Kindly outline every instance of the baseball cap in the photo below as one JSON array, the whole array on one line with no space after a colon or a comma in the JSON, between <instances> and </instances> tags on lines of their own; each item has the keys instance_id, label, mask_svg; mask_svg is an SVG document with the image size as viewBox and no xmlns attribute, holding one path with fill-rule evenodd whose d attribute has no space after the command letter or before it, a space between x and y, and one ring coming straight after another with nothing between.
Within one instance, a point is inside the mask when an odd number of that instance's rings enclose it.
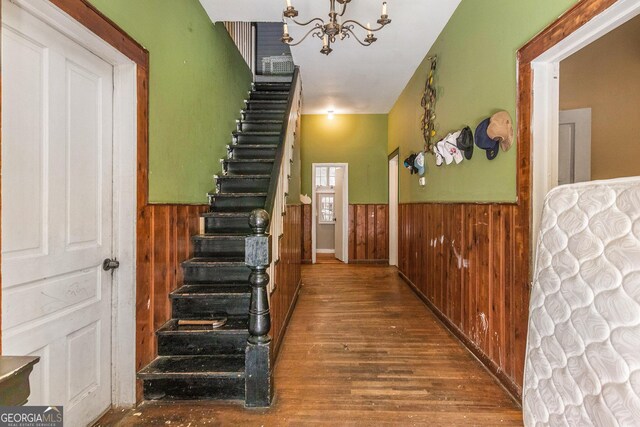
<instances>
[{"instance_id":1,"label":"baseball cap","mask_svg":"<svg viewBox=\"0 0 640 427\"><path fill-rule=\"evenodd\" d=\"M424 152L421 151L421 152L417 154L414 161L414 165L416 166L418 171L416 172L420 175L424 175L425 171Z\"/></svg>"},{"instance_id":2,"label":"baseball cap","mask_svg":"<svg viewBox=\"0 0 640 427\"><path fill-rule=\"evenodd\" d=\"M456 144L459 149L462 150L466 159L469 160L472 158L474 146L473 134L469 126L465 126L461 131L456 141Z\"/></svg>"},{"instance_id":3,"label":"baseball cap","mask_svg":"<svg viewBox=\"0 0 640 427\"><path fill-rule=\"evenodd\" d=\"M460 135L461 131L457 131L449 134L444 139L445 143L445 147L451 155L456 164L459 164L464 158L462 151L457 147L457 140Z\"/></svg>"},{"instance_id":4,"label":"baseball cap","mask_svg":"<svg viewBox=\"0 0 640 427\"><path fill-rule=\"evenodd\" d=\"M487 128L487 135L492 139L498 141L503 151L507 151L511 148L513 141L513 129L511 117L507 111L500 111L491 116L489 124Z\"/></svg>"},{"instance_id":5,"label":"baseball cap","mask_svg":"<svg viewBox=\"0 0 640 427\"><path fill-rule=\"evenodd\" d=\"M496 157L499 151L499 141L496 141L489 137L487 133L487 129L490 122L490 118L485 118L477 127L475 131L475 144L480 148L486 150L487 159L492 160Z\"/></svg>"}]
</instances>

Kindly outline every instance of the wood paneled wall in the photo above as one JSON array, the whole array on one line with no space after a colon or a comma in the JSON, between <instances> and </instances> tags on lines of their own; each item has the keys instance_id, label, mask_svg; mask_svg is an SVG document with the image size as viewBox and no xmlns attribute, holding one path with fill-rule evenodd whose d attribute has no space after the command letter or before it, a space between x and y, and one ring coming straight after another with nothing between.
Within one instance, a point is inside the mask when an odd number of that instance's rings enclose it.
<instances>
[{"instance_id":1,"label":"wood paneled wall","mask_svg":"<svg viewBox=\"0 0 640 427\"><path fill-rule=\"evenodd\" d=\"M302 245L302 205L288 205L286 209L286 214L284 220L284 232L280 240L280 260L276 266L275 279L276 288L270 297L271 322L272 328L270 333L273 339L272 348L273 353L272 358L276 359L290 317L296 302L301 282Z\"/></svg>"},{"instance_id":2,"label":"wood paneled wall","mask_svg":"<svg viewBox=\"0 0 640 427\"><path fill-rule=\"evenodd\" d=\"M312 263L312 205L306 204L302 206L303 235L302 246L302 263Z\"/></svg>"},{"instance_id":3,"label":"wood paneled wall","mask_svg":"<svg viewBox=\"0 0 640 427\"><path fill-rule=\"evenodd\" d=\"M389 227L388 220L388 204L358 204L349 206L349 263L384 263L388 262L388 231Z\"/></svg>"},{"instance_id":4,"label":"wood paneled wall","mask_svg":"<svg viewBox=\"0 0 640 427\"><path fill-rule=\"evenodd\" d=\"M384 263L388 261L388 232L389 228L388 219L388 204L349 204L349 225L348 229L349 249L349 263ZM304 226L302 248L304 263L310 263L312 256L312 243L311 239L312 227L312 216L311 205L303 205L303 220Z\"/></svg>"},{"instance_id":5,"label":"wood paneled wall","mask_svg":"<svg viewBox=\"0 0 640 427\"><path fill-rule=\"evenodd\" d=\"M447 325L505 385L516 396L519 392L523 370L523 359L526 340L529 289L527 281L521 273L529 264L514 235L517 231L517 205L442 204L401 204L399 208L399 271L416 289L425 301Z\"/></svg>"},{"instance_id":6,"label":"wood paneled wall","mask_svg":"<svg viewBox=\"0 0 640 427\"><path fill-rule=\"evenodd\" d=\"M138 219L138 254L136 298L136 367L138 371L152 361L157 354L155 331L171 317L171 308L168 294L183 283L181 262L192 256L191 236L198 234L200 214L208 210L208 205L159 205L152 204L145 207L141 212ZM138 386L138 401L142 398Z\"/></svg>"}]
</instances>

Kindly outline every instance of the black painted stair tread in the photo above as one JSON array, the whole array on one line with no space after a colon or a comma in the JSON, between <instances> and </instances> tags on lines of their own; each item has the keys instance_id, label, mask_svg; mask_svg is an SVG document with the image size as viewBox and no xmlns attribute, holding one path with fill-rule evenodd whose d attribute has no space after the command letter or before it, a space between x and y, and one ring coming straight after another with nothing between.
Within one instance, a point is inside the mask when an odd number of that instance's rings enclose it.
<instances>
[{"instance_id":1,"label":"black painted stair tread","mask_svg":"<svg viewBox=\"0 0 640 427\"><path fill-rule=\"evenodd\" d=\"M220 327L216 328L204 325L178 325L179 319L171 319L164 324L157 332L157 334L169 335L172 334L193 334L197 333L206 334L226 334L237 333L245 335L248 334L248 318L231 317L227 317L227 323ZM208 319L197 319L200 320L210 320Z\"/></svg>"},{"instance_id":2,"label":"black painted stair tread","mask_svg":"<svg viewBox=\"0 0 640 427\"><path fill-rule=\"evenodd\" d=\"M232 149L277 149L277 148L279 144L233 144L229 146Z\"/></svg>"},{"instance_id":3,"label":"black painted stair tread","mask_svg":"<svg viewBox=\"0 0 640 427\"><path fill-rule=\"evenodd\" d=\"M251 213L241 212L205 212L201 214L201 217L208 218L246 218L248 222L248 219Z\"/></svg>"},{"instance_id":4,"label":"black painted stair tread","mask_svg":"<svg viewBox=\"0 0 640 427\"><path fill-rule=\"evenodd\" d=\"M237 296L250 295L250 288L248 284L241 285L235 284L222 284L218 285L202 284L194 285L186 284L170 293L170 299L201 297L203 298L210 297L214 297L226 295L232 295Z\"/></svg>"},{"instance_id":5,"label":"black painted stair tread","mask_svg":"<svg viewBox=\"0 0 640 427\"><path fill-rule=\"evenodd\" d=\"M246 180L266 179L270 179L271 175L259 174L250 174L240 175L232 174L229 174L225 175L219 175L215 176L216 180L243 180L248 179Z\"/></svg>"},{"instance_id":6,"label":"black painted stair tread","mask_svg":"<svg viewBox=\"0 0 640 427\"><path fill-rule=\"evenodd\" d=\"M211 193L210 191L209 195L213 197L220 198L231 198L254 197L266 197L267 193L260 192L256 193L226 193L222 192L218 193Z\"/></svg>"},{"instance_id":7,"label":"black painted stair tread","mask_svg":"<svg viewBox=\"0 0 640 427\"><path fill-rule=\"evenodd\" d=\"M239 159L229 158L227 159L223 159L223 162L228 163L248 164L259 163L274 163L274 159ZM265 145L260 145L263 146Z\"/></svg>"},{"instance_id":8,"label":"black painted stair tread","mask_svg":"<svg viewBox=\"0 0 640 427\"><path fill-rule=\"evenodd\" d=\"M235 136L241 136L245 135L252 136L280 136L281 132L275 131L243 131L237 132L239 131L234 131L233 134Z\"/></svg>"},{"instance_id":9,"label":"black painted stair tread","mask_svg":"<svg viewBox=\"0 0 640 427\"><path fill-rule=\"evenodd\" d=\"M192 240L240 240L244 241L244 240L248 233L235 232L214 232L208 233L192 236Z\"/></svg>"},{"instance_id":10,"label":"black painted stair tread","mask_svg":"<svg viewBox=\"0 0 640 427\"><path fill-rule=\"evenodd\" d=\"M284 117L286 110L282 109L274 109L252 110L242 109L241 112L243 114L250 114L253 116L263 116L275 114L280 114Z\"/></svg>"},{"instance_id":11,"label":"black painted stair tread","mask_svg":"<svg viewBox=\"0 0 640 427\"><path fill-rule=\"evenodd\" d=\"M218 258L206 257L194 257L183 262L182 265L185 267L206 267L229 266L236 266L245 267L244 258L242 257L222 257Z\"/></svg>"},{"instance_id":12,"label":"black painted stair tread","mask_svg":"<svg viewBox=\"0 0 640 427\"><path fill-rule=\"evenodd\" d=\"M245 361L244 356L226 355L213 355L209 356L195 355L189 355L187 356L159 356L146 367L141 370L138 374L139 378L145 380L179 378L185 379L194 377L205 378L244 378L244 373Z\"/></svg>"}]
</instances>

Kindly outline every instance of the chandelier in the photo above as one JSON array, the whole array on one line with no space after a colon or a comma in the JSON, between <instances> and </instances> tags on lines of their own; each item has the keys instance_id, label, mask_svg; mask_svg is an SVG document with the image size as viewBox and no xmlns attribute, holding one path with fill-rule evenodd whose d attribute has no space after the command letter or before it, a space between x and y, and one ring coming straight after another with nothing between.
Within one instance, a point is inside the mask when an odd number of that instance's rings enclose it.
<instances>
[{"instance_id":1,"label":"chandelier","mask_svg":"<svg viewBox=\"0 0 640 427\"><path fill-rule=\"evenodd\" d=\"M373 33L380 30L391 22L387 13L387 3L383 1L381 17L377 21L379 28L371 28L370 24L364 25L354 20L347 20L341 23L341 19L345 13L348 5L352 0L329 0L330 4L329 21L325 23L324 19L318 18L314 18L306 22L299 22L295 19L298 15L298 11L291 5L291 0L287 0L287 6L283 13L283 29L282 42L291 46L295 46L303 42L310 34L322 40L323 46L320 52L328 56L334 50L330 47L338 39L342 40L353 36L362 46L369 46L377 40ZM314 25L298 42L293 43L293 39L289 34L286 18L290 19L294 23L301 26ZM368 33L362 42L353 30L356 26L360 27ZM340 13L336 11L336 1L342 5Z\"/></svg>"}]
</instances>

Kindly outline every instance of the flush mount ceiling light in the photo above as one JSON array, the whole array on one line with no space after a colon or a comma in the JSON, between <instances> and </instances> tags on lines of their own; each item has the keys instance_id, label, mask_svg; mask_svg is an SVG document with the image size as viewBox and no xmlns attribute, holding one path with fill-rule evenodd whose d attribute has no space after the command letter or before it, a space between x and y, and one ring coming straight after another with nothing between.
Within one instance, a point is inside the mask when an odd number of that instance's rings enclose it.
<instances>
[{"instance_id":1,"label":"flush mount ceiling light","mask_svg":"<svg viewBox=\"0 0 640 427\"><path fill-rule=\"evenodd\" d=\"M354 20L348 20L340 22L347 9L347 4L353 0L329 0L330 4L329 20L326 24L322 18L314 18L306 22L299 22L295 19L298 15L298 11L291 5L291 0L287 0L287 6L283 13L284 20L282 42L291 46L295 46L303 42L310 34L322 40L323 46L320 52L328 56L333 50L330 45L334 43L338 37L341 40L353 36L362 46L369 46L377 40L373 33L380 30L391 22L387 13L387 3L383 1L381 17L377 21L379 28L371 28L370 24L364 25ZM287 20L288 19L300 26L314 25L304 36L300 41L293 43L293 39L289 34ZM367 35L362 42L353 30L357 26L367 31ZM341 12L336 12L336 2L342 5Z\"/></svg>"}]
</instances>

